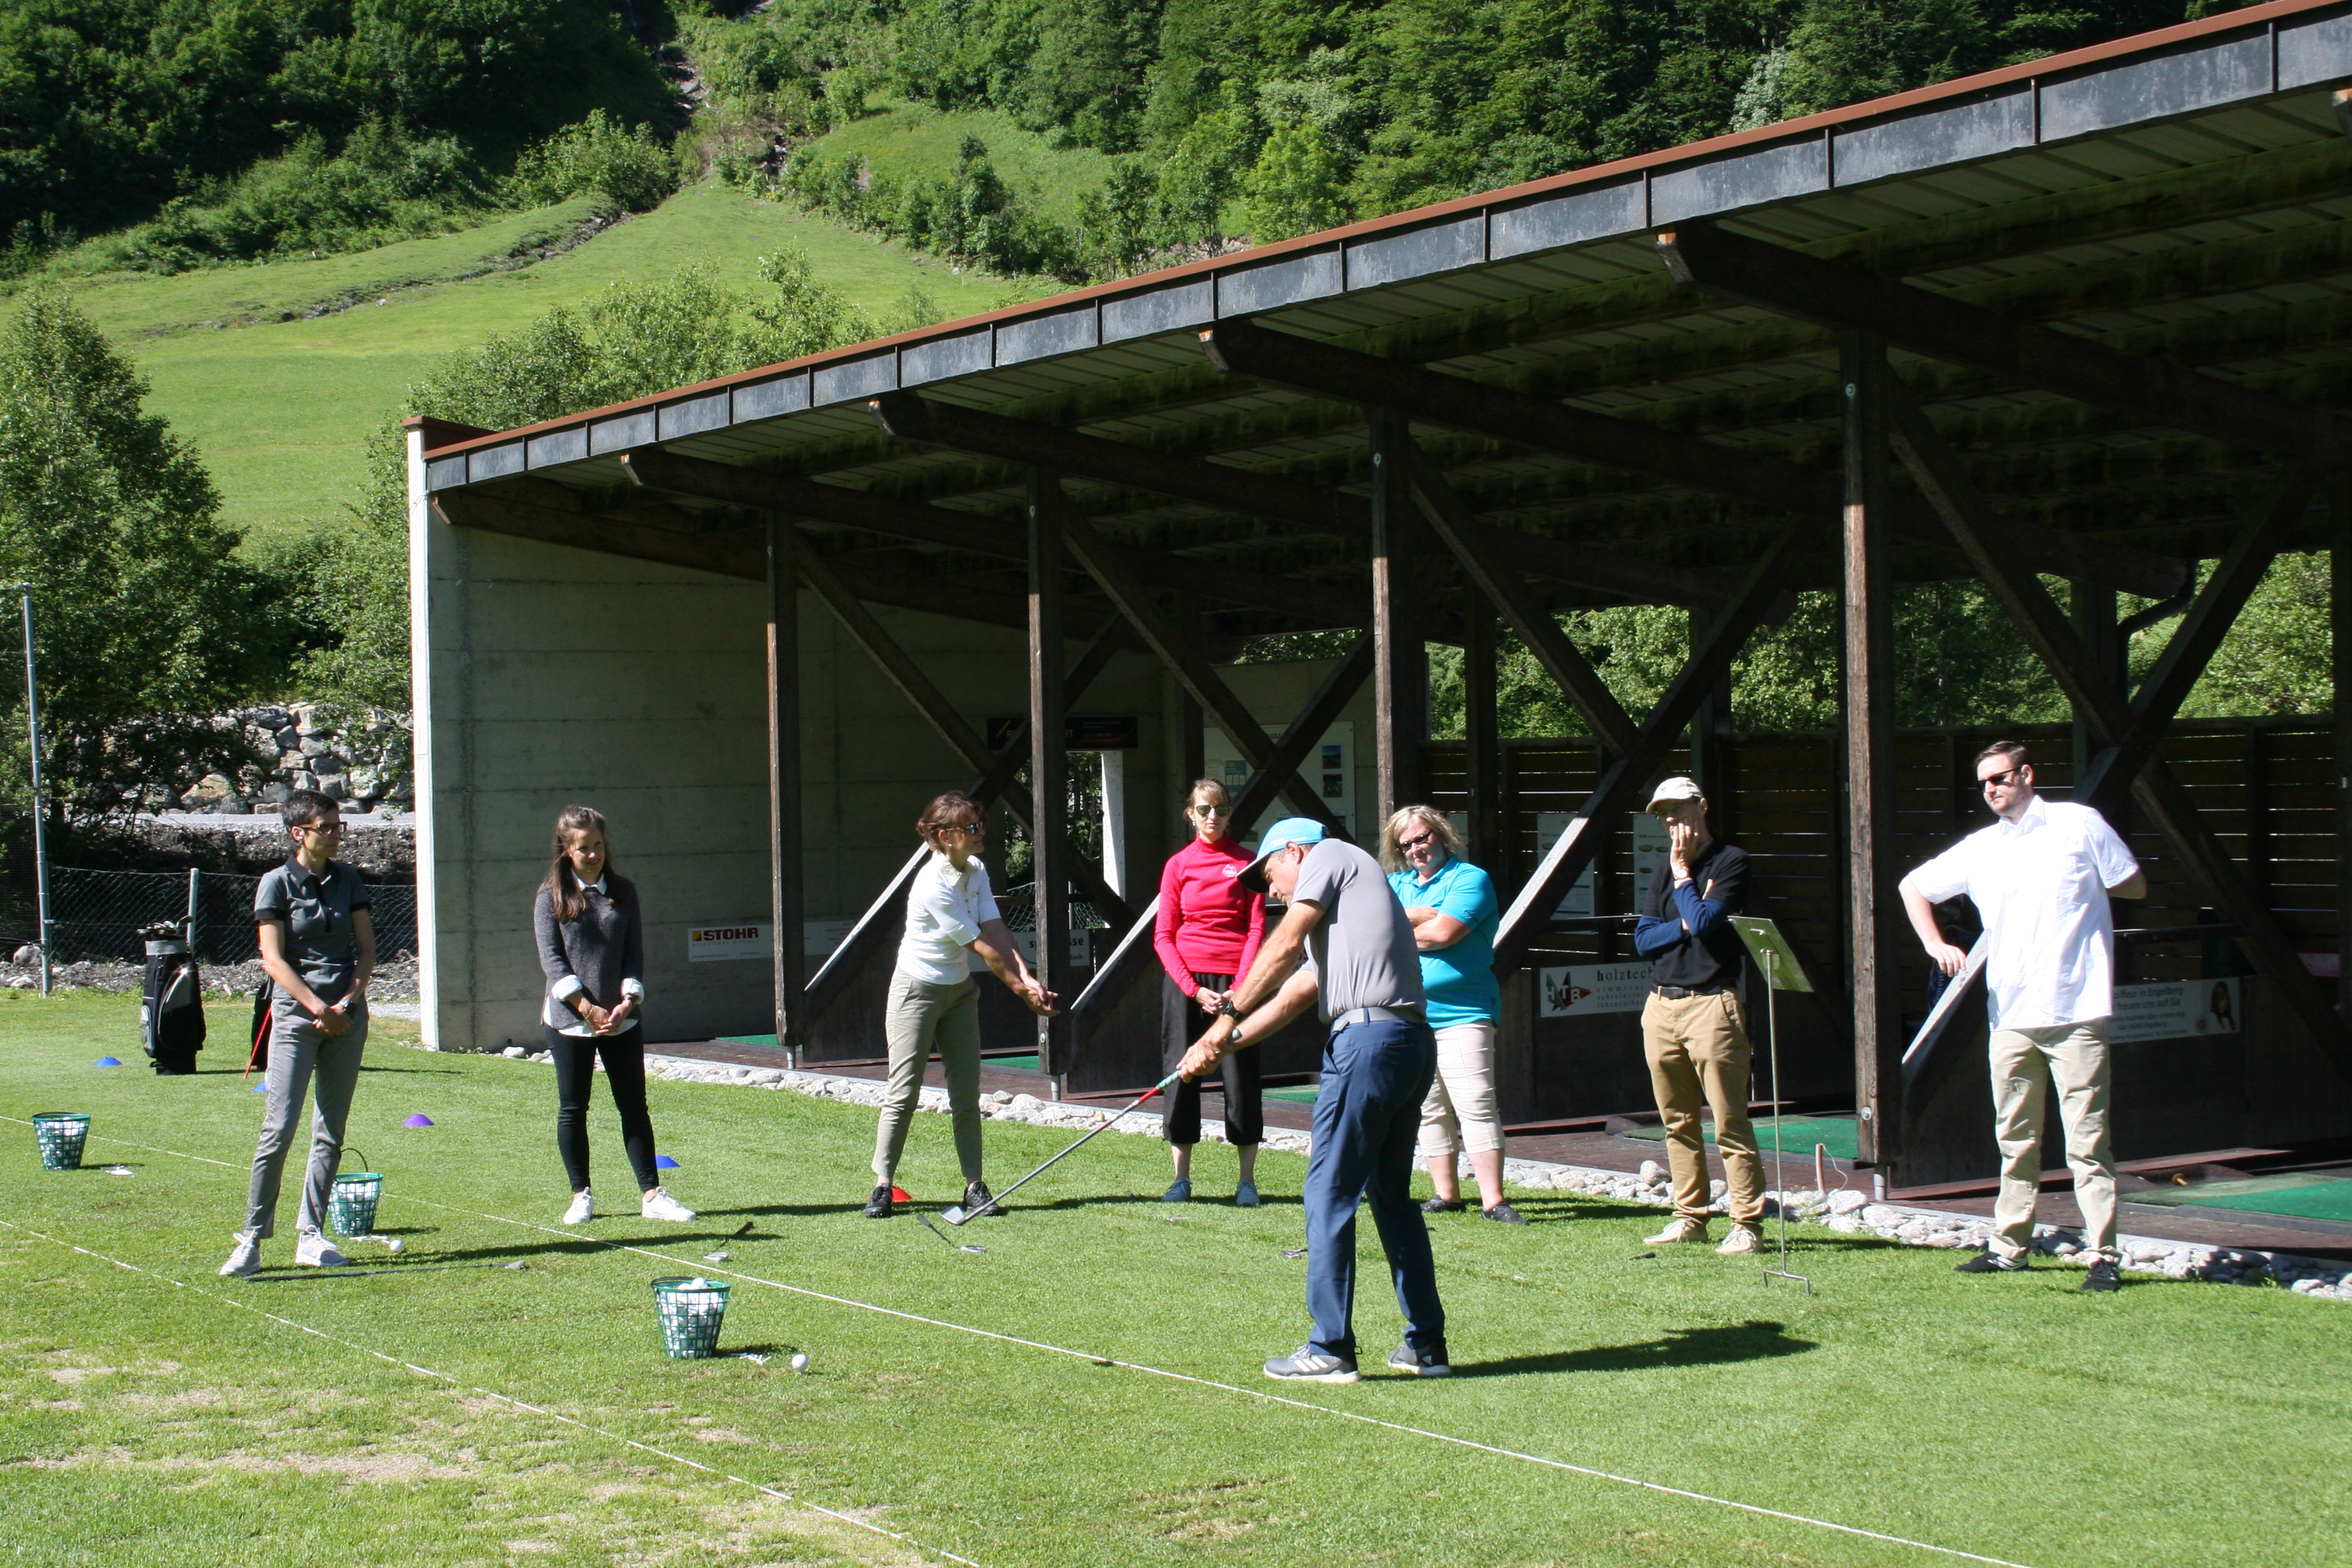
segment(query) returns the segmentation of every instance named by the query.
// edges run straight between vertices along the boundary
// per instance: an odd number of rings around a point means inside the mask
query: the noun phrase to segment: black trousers
[[[1256,1145],[1263,1141],[1264,1122],[1259,1051],[1250,1047],[1225,1056],[1220,1064],[1224,1100],[1226,1141],[1236,1145]],[[1162,973],[1163,1073],[1174,1070],[1193,1040],[1207,1028],[1210,1019],[1193,996],[1181,991]],[[1165,1121],[1165,1136],[1170,1143],[1190,1145],[1201,1140],[1202,1079],[1181,1080],[1171,1092]],[[1195,984],[1221,992],[1230,991],[1235,984],[1234,976],[1195,973]]]
[[[612,1096],[622,1126],[625,1148],[641,1191],[659,1185],[654,1135],[647,1107],[643,1030],[635,1026],[611,1037],[570,1036],[551,1027],[544,1029],[548,1047],[553,1057],[558,1088],[557,1142],[567,1176],[574,1192],[591,1185],[587,1115],[593,1087],[594,1064],[600,1053]]]

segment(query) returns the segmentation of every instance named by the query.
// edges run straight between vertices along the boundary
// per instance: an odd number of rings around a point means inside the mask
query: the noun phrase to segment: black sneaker
[[[1523,1226],[1528,1222],[1505,1200],[1481,1211],[1482,1217],[1487,1220],[1507,1225]]]
[[[1452,1369],[1443,1343],[1433,1347],[1416,1347],[1408,1341],[1398,1347],[1388,1359],[1388,1366],[1421,1377],[1444,1377],[1452,1375]]]
[[[864,1217],[874,1219],[888,1218],[893,1216],[892,1185],[887,1182],[876,1186],[863,1211]]]
[[[1428,1215],[1460,1213],[1465,1209],[1466,1203],[1460,1199],[1448,1200],[1433,1196],[1421,1205],[1422,1212]]]
[[[1269,1378],[1284,1381],[1313,1381],[1334,1384],[1354,1384],[1360,1376],[1354,1359],[1318,1351],[1309,1343],[1290,1356],[1272,1359],[1264,1363],[1263,1371]]]
[[[2024,1270],[2028,1266],[2022,1257],[2012,1258],[2005,1258],[1991,1251],[1989,1247],[1983,1252],[1955,1268],[1955,1271],[1966,1274],[1984,1274]]]
[[[997,1216],[1003,1213],[997,1205],[993,1196],[984,1181],[975,1180],[968,1184],[963,1203],[968,1217]]]
[[[2104,1258],[2092,1262],[2080,1289],[2088,1292],[2112,1292],[2120,1289],[2119,1268],[2116,1262]]]

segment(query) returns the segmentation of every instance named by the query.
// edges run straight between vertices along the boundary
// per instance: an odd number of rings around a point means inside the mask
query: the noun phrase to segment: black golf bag
[[[142,1047],[158,1075],[184,1075],[195,1072],[195,1057],[205,1038],[205,1022],[202,1005],[200,971],[179,924],[163,922],[144,930],[146,957],[141,1014]]]

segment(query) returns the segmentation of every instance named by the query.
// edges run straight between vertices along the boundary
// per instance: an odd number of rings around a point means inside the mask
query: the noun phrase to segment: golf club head
[[[960,1226],[974,1216],[961,1205],[951,1205],[942,1211],[940,1217],[951,1225]]]

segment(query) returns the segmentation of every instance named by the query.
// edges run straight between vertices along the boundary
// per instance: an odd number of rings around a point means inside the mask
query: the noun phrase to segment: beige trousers
[[[2077,1204],[2084,1216],[2084,1255],[2116,1261],[2116,1188],[2108,1121],[2111,1082],[2105,1018],[2046,1028],[1994,1031],[1990,1040],[1990,1073],[2002,1169],[1990,1248],[2004,1257],[2020,1257],[2030,1244],[2040,1184],[2046,1085],[2054,1080]]]
[[[1763,1218],[1763,1169],[1748,1109],[1751,1049],[1738,1000],[1728,990],[1675,1000],[1652,993],[1642,1013],[1644,1053],[1665,1131],[1676,1217],[1705,1221],[1712,1204],[1700,1117],[1702,1104],[1713,1107],[1717,1143],[1727,1172],[1727,1207],[1735,1225],[1759,1228]]]
[[[888,1067],[886,1097],[878,1125],[872,1168],[878,1184],[891,1184],[902,1155],[910,1122],[917,1111],[925,1068],[934,1050],[940,1057],[950,1100],[954,1142],[962,1175],[968,1184],[982,1175],[982,1117],[978,1106],[982,1044],[978,1011],[979,992],[973,980],[942,987],[895,972],[888,986],[886,1013]]]
[[[1437,1070],[1422,1111],[1417,1152],[1424,1157],[1501,1151],[1505,1142],[1495,1084],[1496,1026],[1491,1022],[1447,1026],[1434,1030],[1437,1047]],[[1500,1194],[1488,1199],[1499,1203]]]

